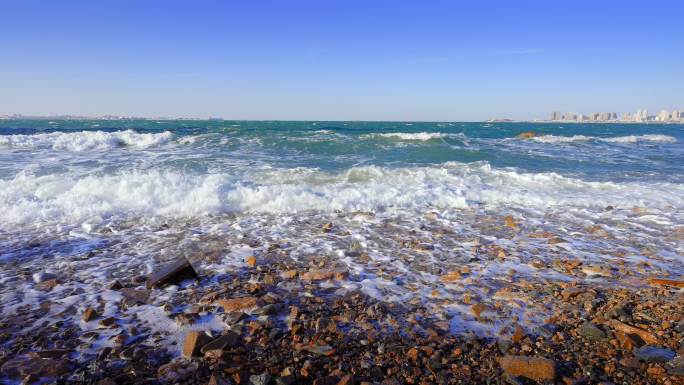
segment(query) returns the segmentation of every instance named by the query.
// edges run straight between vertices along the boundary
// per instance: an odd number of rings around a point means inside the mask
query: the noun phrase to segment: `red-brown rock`
[[[608,322],[609,326],[618,331],[628,334],[633,334],[639,337],[645,342],[649,344],[658,345],[660,344],[660,339],[653,334],[645,330],[625,324],[617,320],[613,319]]]
[[[206,344],[212,340],[205,332],[191,331],[186,336],[184,342],[182,353],[184,357],[190,357],[199,356],[202,347]]]
[[[516,136],[519,139],[528,139],[533,138],[537,136],[537,133],[533,131],[525,131],[527,132],[523,132]]]
[[[53,378],[62,376],[69,373],[71,369],[67,361],[60,359],[48,359],[29,357],[18,357],[5,362],[2,366],[0,373],[4,376],[11,378],[18,379],[24,378],[29,376],[33,378]]]
[[[326,269],[312,269],[300,275],[301,279],[311,281],[317,281],[333,279],[340,280],[344,280],[348,275],[348,270],[341,268],[339,269],[330,270]]]
[[[83,321],[88,322],[92,321],[93,320],[98,317],[98,316],[97,312],[93,309],[91,308],[87,308],[84,312],[83,317]]]
[[[230,312],[249,309],[260,305],[261,301],[256,297],[236,297],[238,298],[221,299],[214,302],[216,303],[224,308],[225,312]]]
[[[556,379],[556,365],[554,361],[546,358],[508,355],[498,359],[500,365],[504,372],[515,377],[522,376],[537,381],[550,381]]]
[[[684,288],[684,281],[679,280],[665,279],[651,278],[647,280],[649,284],[656,286],[662,286],[680,288]]]

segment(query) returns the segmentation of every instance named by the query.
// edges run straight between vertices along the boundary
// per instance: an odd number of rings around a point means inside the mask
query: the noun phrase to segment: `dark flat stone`
[[[227,347],[234,347],[238,345],[240,341],[240,337],[237,333],[233,332],[229,332],[226,334],[218,337],[212,341],[203,346],[200,351],[203,354],[210,350],[223,349]]]
[[[169,285],[178,284],[184,280],[189,279],[198,279],[198,275],[188,260],[184,258],[180,258],[166,265],[162,266],[156,270],[149,276],[147,284],[148,288],[157,287],[161,287]]]
[[[654,346],[645,346],[634,350],[634,355],[640,360],[649,363],[665,363],[672,360],[676,354],[671,350]]]
[[[606,338],[605,332],[595,325],[589,322],[586,322],[580,327],[579,332],[580,334],[590,340],[597,341]]]
[[[73,352],[73,350],[63,349],[49,349],[51,350],[46,350],[30,352],[29,356],[37,358],[49,359],[47,358],[58,359],[64,358]]]
[[[125,297],[129,304],[135,304],[139,305],[143,304],[147,304],[150,295],[150,291],[145,289],[124,288],[120,290],[121,294]]]

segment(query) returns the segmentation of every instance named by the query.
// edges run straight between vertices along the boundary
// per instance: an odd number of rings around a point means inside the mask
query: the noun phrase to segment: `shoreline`
[[[426,274],[435,274],[432,291],[400,302],[373,298],[374,290],[387,290],[379,286],[369,292],[366,279],[373,274],[379,279],[401,282],[406,290],[415,286],[361,245],[351,242],[345,219],[306,225],[319,233],[318,238],[334,241],[345,252],[295,257],[296,244],[239,237],[230,250],[220,245],[233,240],[203,236],[200,249],[181,256],[156,255],[148,272],[139,269],[150,261],[134,261],[127,269],[114,269],[84,286],[77,283],[83,278],[65,266],[45,273],[20,260],[5,264],[19,282],[39,293],[38,302],[5,310],[0,334],[2,375],[27,383],[40,383],[40,377],[77,384],[328,384],[521,384],[544,383],[569,384],[677,384],[684,379],[684,298],[681,281],[647,263],[637,263],[618,257],[624,264],[597,265],[571,253],[513,263],[519,270],[487,279],[477,273],[485,260],[499,266],[517,260],[515,249],[487,243],[476,245],[478,261],[458,265],[456,270],[418,262],[438,257],[440,249],[459,239],[440,228],[428,214],[429,231],[436,239],[396,234],[403,247],[387,249]],[[501,237],[548,245],[552,253],[566,242],[558,234],[539,232],[512,218],[497,218],[490,226]],[[98,266],[110,260],[109,254],[132,247],[132,243],[117,246],[104,244],[72,260]],[[183,261],[187,257],[200,279],[186,279],[189,269],[184,263],[164,274],[154,274],[175,261]],[[611,235],[596,227],[584,236],[610,239]],[[168,246],[186,250],[185,246],[169,239]],[[494,326],[494,333],[484,334],[477,328]],[[371,269],[361,273],[355,267],[359,262]],[[571,280],[554,278],[554,271],[567,275]],[[550,273],[522,274],[526,268]],[[498,289],[490,279],[503,279]],[[224,263],[231,249],[233,262]],[[517,308],[531,314],[510,312]],[[650,280],[653,276],[670,280]]]

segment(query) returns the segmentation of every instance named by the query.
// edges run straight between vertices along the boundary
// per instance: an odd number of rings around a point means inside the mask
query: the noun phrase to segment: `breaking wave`
[[[448,134],[436,132],[428,132],[406,133],[398,132],[396,133],[386,133],[363,135],[362,138],[380,138],[401,140],[414,141],[427,141],[447,137],[450,135]]]
[[[625,144],[650,143],[667,143],[665,144],[677,143],[677,139],[671,136],[656,134],[647,134],[645,135],[634,135],[615,137],[598,137],[581,135],[567,136],[544,135],[531,138],[535,141],[545,143],[564,143],[581,142],[594,141]]]
[[[490,207],[508,206],[528,208],[552,209],[559,206],[585,207],[631,207],[638,206],[673,210],[683,207],[684,185],[669,183],[648,184],[634,183],[591,182],[550,173],[523,173],[510,170],[497,170],[482,162],[467,164],[451,162],[436,166],[392,168],[375,166],[353,167],[342,172],[330,173],[311,168],[251,170],[242,175],[224,174],[192,174],[169,170],[130,171],[107,175],[78,176],[66,174],[37,176],[21,173],[9,180],[0,180],[0,223],[30,224],[95,222],[143,216],[149,217],[162,216],[178,217],[225,213],[278,213],[356,211],[366,211],[403,214],[434,209],[461,209],[482,205]]]
[[[145,148],[152,147],[172,141],[173,135],[169,130],[161,133],[139,133],[133,130],[128,130],[111,132],[99,131],[57,132],[28,135],[17,134],[0,136],[0,146],[8,146],[14,148],[30,148],[62,150],[75,152],[105,150],[124,147]]]

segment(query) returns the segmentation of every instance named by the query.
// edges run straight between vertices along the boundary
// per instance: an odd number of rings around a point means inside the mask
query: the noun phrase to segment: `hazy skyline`
[[[633,111],[644,107],[653,112],[684,108],[684,4],[673,1],[639,2],[514,2],[494,1],[465,4],[444,1],[418,2],[317,2],[309,1],[244,3],[153,1],[92,2],[78,1],[52,2],[1,0],[0,5],[0,85],[0,114],[50,114],[163,116],[176,117],[220,117],[230,119],[377,120],[483,120],[491,118],[535,119],[548,117],[551,111]]]

